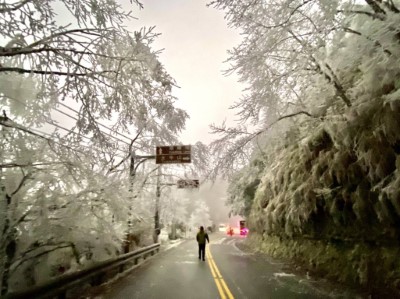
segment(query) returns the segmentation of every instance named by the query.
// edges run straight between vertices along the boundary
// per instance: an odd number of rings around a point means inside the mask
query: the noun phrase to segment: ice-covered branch
[[[375,13],[383,15],[386,15],[386,13],[384,9],[382,9],[379,3],[380,2],[382,1],[370,0],[365,0],[366,3],[372,8]]]
[[[347,13],[353,14],[357,14],[366,15],[374,19],[376,18],[377,19],[384,20],[384,17],[382,15],[368,11],[358,10],[340,10],[342,9],[336,11],[340,13],[344,13],[349,14]]]
[[[343,27],[344,31],[350,33],[355,34],[359,36],[361,36],[374,43],[377,47],[382,48],[382,49],[386,54],[391,55],[393,54],[389,51],[390,50],[384,48],[382,44],[378,41],[376,40],[372,40],[372,38],[368,36],[364,35],[360,32],[352,29],[348,27]]]
[[[102,32],[106,32],[111,30],[109,29],[104,29],[88,28],[84,28],[82,29],[72,29],[58,32],[51,35],[43,38],[28,45],[27,44],[27,48],[33,48],[40,45],[46,45],[52,42],[52,40],[53,40],[58,37],[81,33],[85,35],[91,35],[95,36],[100,37],[102,36]]]
[[[3,125],[1,126],[12,128],[23,131],[27,133],[35,136],[45,140],[50,141],[50,139],[34,132],[13,122],[9,121],[11,120],[5,121],[1,119],[0,120],[0,125]]]
[[[29,167],[42,166],[57,165],[61,165],[59,164],[66,165],[72,165],[72,163],[68,162],[47,162],[49,163],[44,162],[42,163],[27,163],[23,164],[19,163],[12,163],[0,164],[0,168],[14,168]]]
[[[24,185],[27,180],[32,177],[32,173],[31,172],[27,174],[24,174],[18,185],[14,191],[12,192],[10,196],[12,197],[18,193]]]
[[[0,14],[2,13],[6,13],[14,11],[16,11],[22,7],[26,4],[30,3],[28,2],[32,2],[35,0],[25,0],[18,3],[10,4],[3,3],[1,4],[0,5],[4,7],[2,8],[0,8]]]
[[[89,50],[86,51],[69,48],[51,47],[45,46],[40,48],[20,47],[15,47],[9,48],[0,46],[0,56],[9,57],[21,55],[27,55],[46,52],[52,52],[56,54],[62,52],[89,56],[99,57],[118,60],[122,62],[123,61],[140,61],[133,57],[113,56],[107,55],[93,51]]]
[[[0,67],[0,72],[14,72],[22,74],[31,74],[54,75],[64,76],[77,77],[83,77],[97,75],[103,75],[109,73],[116,73],[116,71],[108,70],[95,72],[87,73],[81,73],[67,72],[52,70],[47,71],[45,70],[32,70],[15,67]]]
[[[271,29],[284,27],[288,27],[292,24],[289,23],[293,15],[299,11],[300,9],[301,8],[310,2],[315,1],[313,0],[305,0],[294,8],[294,9],[291,10],[287,18],[283,21],[277,24],[273,25],[265,25],[261,23],[257,22],[253,22],[258,26],[260,26],[264,28],[265,29]],[[298,22],[300,21],[295,21]]]

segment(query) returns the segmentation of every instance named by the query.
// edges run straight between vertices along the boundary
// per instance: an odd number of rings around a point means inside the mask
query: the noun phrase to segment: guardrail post
[[[124,265],[121,265],[119,268],[119,273],[125,272],[124,271]]]
[[[103,281],[103,279],[105,275],[105,273],[100,273],[100,274],[94,277],[92,281],[92,286],[96,286],[100,285]]]

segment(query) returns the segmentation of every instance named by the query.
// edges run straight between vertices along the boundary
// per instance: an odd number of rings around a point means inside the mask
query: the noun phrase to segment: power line
[[[99,130],[106,135],[119,141],[126,144],[126,145],[130,146],[130,143],[127,142],[121,139],[106,132]],[[79,119],[63,111],[56,108],[52,108],[55,110],[77,121],[79,120]],[[112,132],[119,134],[129,139],[129,138],[119,133],[114,130],[103,125],[95,121],[94,120],[95,123],[106,128]],[[17,99],[8,97],[10,99],[14,101],[16,101],[28,108],[29,108],[27,104]],[[78,133],[72,131],[65,128],[62,129],[67,130],[74,133],[74,134],[78,134],[80,136],[85,136]],[[71,110],[78,113],[78,114],[80,113],[76,111],[61,103],[60,104],[65,107],[66,107]],[[50,122],[46,120],[45,122],[51,125],[55,125],[54,123],[50,123]]]
[[[46,135],[51,136],[53,136],[48,133],[44,132],[37,129],[29,129],[21,125],[17,124],[17,126],[7,125],[4,123],[0,122],[1,125],[9,127],[16,129],[19,129],[25,132],[30,133],[37,137],[41,138],[49,142],[54,142],[52,143],[58,144],[64,147],[74,151],[85,155],[89,154],[77,149],[69,146],[61,142],[57,141],[52,138],[48,137],[46,137]],[[118,155],[114,155],[122,159],[126,158]],[[92,148],[82,145],[81,146],[86,148],[90,149]]]
[[[57,124],[52,122],[46,121],[46,123],[47,123],[61,129],[66,131],[77,135],[81,137],[90,141],[91,141],[91,138],[88,137],[73,131],[69,129],[67,129]],[[121,153],[125,154],[126,153],[122,150],[118,148],[116,148],[116,150],[121,152]]]
[[[81,151],[75,148],[69,146],[61,142],[58,142],[53,139],[52,138],[52,134],[47,133],[37,129],[31,129],[31,130],[40,134],[46,135],[51,137],[46,137],[44,136],[48,141],[53,142],[57,144],[61,145],[72,150],[79,152],[85,155],[87,155],[87,153]],[[90,150],[92,148],[88,146],[80,144],[80,146],[81,146]],[[126,158],[119,155],[114,155],[117,157],[123,159]],[[102,149],[100,148],[96,146],[97,149]],[[120,151],[123,153],[121,150]]]
[[[109,130],[112,132],[116,133],[116,134],[128,139],[129,141],[133,138],[127,136],[112,129],[96,121],[93,122],[97,123],[100,126]],[[62,103],[58,103],[62,106],[78,114],[79,115],[80,113],[76,110],[72,108],[71,108],[66,105]],[[54,108],[58,111],[60,111],[56,109],[58,108]]]
[[[103,133],[113,138],[114,138],[119,141],[128,145],[128,146],[131,145],[127,142],[121,139],[106,132],[99,130]],[[53,108],[54,110],[75,120],[78,121],[79,119],[66,113],[63,111],[57,108]],[[117,133],[117,132],[95,121],[93,122],[97,123],[100,126],[104,127],[108,129],[113,132]]]

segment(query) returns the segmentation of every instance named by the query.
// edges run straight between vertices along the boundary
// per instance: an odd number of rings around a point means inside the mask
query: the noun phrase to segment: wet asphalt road
[[[242,251],[238,248],[244,237],[229,237],[221,233],[216,233],[210,236],[211,242],[207,247],[209,254],[204,262],[199,260],[197,254],[197,244],[195,240],[187,240],[175,247],[160,253],[147,261],[124,278],[108,287],[106,293],[96,298],[109,299],[152,299],[165,298],[170,299],[191,298],[195,299],[218,298],[228,299],[241,298],[257,299],[262,298],[282,299],[299,298],[309,299],[318,298],[356,298],[351,295],[331,289],[312,279],[292,274],[285,265],[275,261],[264,255],[247,253]]]

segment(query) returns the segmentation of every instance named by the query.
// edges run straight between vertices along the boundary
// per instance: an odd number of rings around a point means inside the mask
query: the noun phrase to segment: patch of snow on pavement
[[[180,240],[171,241],[168,243],[162,244],[161,248],[162,248],[163,251],[165,251],[178,246],[179,245],[185,240],[182,239],[178,239]]]
[[[276,277],[292,277],[296,276],[294,274],[281,272],[282,273],[274,273],[273,275]]]

